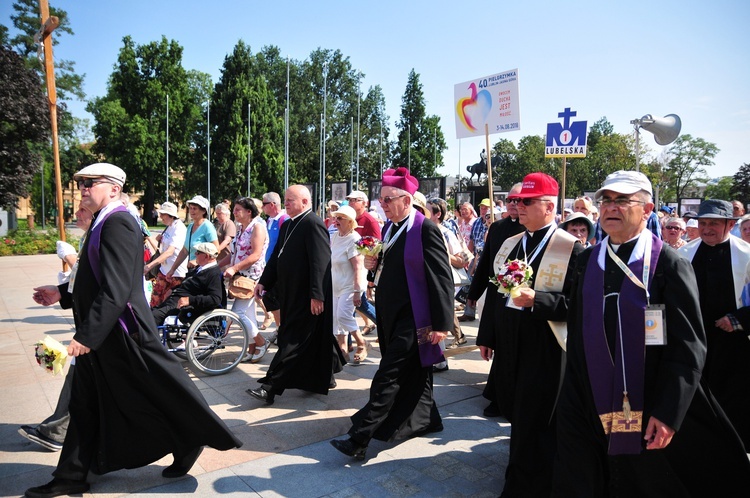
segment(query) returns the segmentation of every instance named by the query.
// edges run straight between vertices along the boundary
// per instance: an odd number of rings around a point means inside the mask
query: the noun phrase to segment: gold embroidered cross
[[[565,270],[560,265],[556,264],[549,264],[548,267],[542,270],[538,274],[537,281],[544,287],[553,287],[555,281],[562,282],[564,278],[565,274]]]

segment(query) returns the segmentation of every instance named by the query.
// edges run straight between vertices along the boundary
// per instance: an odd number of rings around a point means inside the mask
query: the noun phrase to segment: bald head
[[[292,185],[285,192],[284,204],[287,214],[292,217],[296,216],[311,208],[311,194],[308,188],[303,185]]]

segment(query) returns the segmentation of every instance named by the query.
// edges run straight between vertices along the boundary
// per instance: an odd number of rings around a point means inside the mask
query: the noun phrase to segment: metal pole
[[[165,194],[165,202],[169,202],[169,96],[167,93],[166,100],[166,149],[166,174],[165,183],[166,187]]]
[[[436,127],[434,130],[434,168],[437,173],[437,144],[436,131]]]
[[[248,151],[247,174],[247,192],[246,196],[250,198],[250,181],[251,159],[251,106],[248,102]]]
[[[411,171],[410,155],[411,149],[410,128],[410,123],[408,126],[407,144],[408,148],[408,169]]]
[[[290,116],[289,107],[289,90],[290,60],[287,56],[287,71],[286,94],[285,124],[285,165],[284,188],[285,191],[288,187],[289,179],[289,121]]]
[[[636,172],[640,171],[639,170],[639,134],[640,136],[639,129],[639,125],[635,125],[635,148]]]
[[[252,132],[250,129],[250,104],[248,101],[247,106],[247,196],[250,197],[250,137],[252,136]]]
[[[320,202],[321,206],[325,206],[326,201],[325,196],[326,163],[326,139],[327,111],[327,72],[328,64],[326,60],[324,64],[324,96],[323,119],[323,124],[322,128],[323,132],[323,151],[322,170],[321,193]],[[321,216],[325,217],[324,208],[321,211]]]
[[[356,190],[359,190],[359,171],[360,149],[360,136],[361,132],[360,123],[360,108],[361,106],[360,101],[361,85],[360,83],[361,73],[358,73],[358,88],[357,92],[358,102],[357,116],[358,120],[357,125],[357,151],[356,174]]]
[[[379,118],[380,132],[379,140],[380,166],[380,175],[382,178],[383,168],[382,145],[383,132],[382,131],[382,122]]]
[[[41,178],[41,194],[42,210],[41,223],[42,229],[45,229],[45,220],[46,216],[45,201],[45,171],[46,169],[44,161],[42,161]]]
[[[210,219],[211,196],[210,195],[210,99],[207,103],[207,198],[209,206],[209,210],[208,214]]]
[[[356,190],[354,183],[354,135],[353,120],[353,116],[350,119],[350,134],[351,138],[350,159],[350,183],[352,190]]]

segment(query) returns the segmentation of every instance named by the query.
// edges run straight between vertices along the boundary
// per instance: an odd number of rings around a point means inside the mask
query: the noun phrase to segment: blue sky
[[[165,37],[177,40],[184,47],[183,66],[209,73],[216,83],[223,60],[241,38],[256,52],[266,45],[277,45],[283,54],[302,61],[316,48],[339,49],[363,75],[362,89],[379,83],[384,91],[392,131],[395,127],[409,71],[413,68],[420,74],[429,114],[438,114],[448,145],[441,173],[453,175],[478,159],[485,138],[456,139],[452,90],[454,84],[518,67],[521,130],[490,136],[491,144],[504,137],[516,143],[525,135],[543,135],[549,122],[558,121],[557,113],[569,106],[591,125],[605,115],[619,133],[632,133],[631,120],[649,114],[660,117],[674,112],[682,118],[682,132],[714,142],[721,151],[708,172],[711,177],[734,174],[743,163],[750,163],[750,29],[750,3],[745,0],[717,0],[713,2],[658,0],[551,2],[529,0],[521,2],[487,1],[465,2],[386,0],[376,2],[346,1],[134,0],[119,2],[83,0],[50,0],[51,4],[68,12],[75,36],[62,36],[54,57],[76,61],[77,72],[86,74],[85,91],[89,98],[103,95],[124,36],[130,35],[139,45]],[[648,132],[642,132],[640,143],[657,156],[662,150]],[[1,1],[0,22],[10,27],[11,0]],[[83,102],[70,106],[75,115],[86,117]]]

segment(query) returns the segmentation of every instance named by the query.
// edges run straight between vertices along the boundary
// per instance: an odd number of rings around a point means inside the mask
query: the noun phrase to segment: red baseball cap
[[[533,198],[545,196],[558,196],[559,192],[559,188],[558,183],[555,179],[548,175],[540,172],[536,172],[525,176],[523,180],[521,192],[513,197],[516,198]]]

